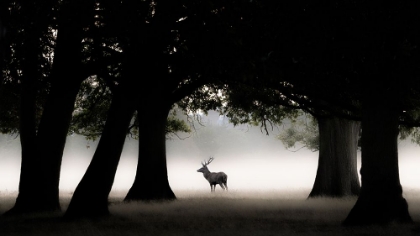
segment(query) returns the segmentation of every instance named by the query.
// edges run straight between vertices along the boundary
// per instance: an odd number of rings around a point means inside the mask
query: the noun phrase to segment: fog
[[[203,118],[204,126],[198,125],[192,134],[178,134],[180,138],[173,136],[167,140],[167,161],[169,182],[174,192],[189,190],[210,190],[210,186],[201,173],[196,171],[201,167],[201,162],[213,155],[214,161],[207,167],[213,172],[224,171],[228,176],[228,186],[230,190],[241,191],[255,190],[272,191],[284,190],[291,191],[310,191],[314,181],[317,168],[318,152],[313,152],[306,149],[301,149],[295,152],[285,149],[280,140],[276,139],[276,134],[281,131],[283,127],[274,127],[268,136],[257,127],[241,126],[233,127],[214,114]],[[97,142],[87,141],[83,137],[75,135],[68,137],[63,159],[60,185],[60,189],[66,191],[73,191],[82,177],[90,162],[96,148]],[[0,192],[14,191],[18,189],[20,166],[20,142],[17,136],[1,135],[0,140]],[[399,141],[399,152],[400,178],[404,189],[418,189],[420,184],[420,173],[417,169],[420,165],[420,147],[408,141]],[[137,164],[138,140],[127,138],[113,187],[113,191],[128,191],[134,180]],[[360,168],[360,151],[358,157],[358,168]],[[218,185],[215,191],[222,191]]]

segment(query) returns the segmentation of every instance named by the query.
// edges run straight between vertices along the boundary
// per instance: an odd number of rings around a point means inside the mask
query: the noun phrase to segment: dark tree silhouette
[[[142,115],[138,117],[140,126],[138,164],[135,179],[133,184],[126,196],[124,200],[126,201],[139,200],[170,200],[177,199],[171,188],[168,181],[166,159],[166,134],[165,130],[168,114],[170,110],[170,106],[163,104],[156,106],[156,103],[152,104],[143,99],[143,103],[140,105],[138,111]],[[144,114],[146,110],[148,114]]]
[[[28,66],[23,68],[28,74],[27,84],[22,87],[22,91],[27,94],[22,96],[21,130],[22,156],[22,163],[18,197],[15,205],[7,214],[21,213],[35,211],[49,211],[60,210],[59,197],[59,185],[61,161],[75,100],[80,84],[85,79],[82,68],[81,45],[83,34],[83,26],[87,17],[86,12],[93,7],[92,2],[88,1],[83,2],[63,3],[60,7],[58,19],[58,32],[54,56],[54,62],[50,78],[51,84],[48,96],[37,131],[35,131],[34,120],[34,97],[33,84],[37,80],[31,76],[37,74],[37,63],[35,58],[42,56],[38,53],[33,55],[30,51],[25,61]],[[52,23],[37,24],[38,17],[43,20],[43,13],[49,16],[54,5],[33,3],[23,6],[26,12],[34,12],[39,15],[29,18],[31,27],[28,28],[29,33],[33,30],[33,34],[27,35],[26,50],[31,51],[37,48],[37,41],[41,33],[46,31]],[[73,14],[79,10],[84,13],[80,14]]]
[[[319,135],[317,135],[317,146],[315,150],[319,151],[318,169],[314,185],[309,197],[319,197],[323,196],[332,197],[342,197],[358,195],[360,190],[360,186],[357,168],[357,156],[360,122],[350,120],[332,115],[327,112],[320,112],[310,111],[316,117]],[[261,95],[250,95],[250,93],[244,93],[243,89],[238,91],[240,94],[234,97],[240,101],[230,100],[230,105],[226,110],[229,116],[234,118],[234,122],[244,123],[245,122],[256,124],[267,128],[270,123],[281,126],[284,120],[294,119],[297,113],[296,110],[312,110],[312,108],[305,103],[295,104],[295,111],[284,106],[289,106],[289,102],[282,99],[270,97],[265,89]],[[303,138],[314,138],[312,137],[300,137],[300,139],[288,140],[284,137],[282,140],[292,146],[297,142],[304,142]],[[287,130],[283,132],[297,133],[291,130]],[[242,98],[243,95],[249,98]],[[255,93],[260,93],[258,89]]]
[[[408,124],[408,120],[415,122],[411,112],[418,108],[418,103],[409,101],[418,100],[419,78],[419,70],[415,64],[419,61],[418,40],[418,30],[413,31],[414,25],[406,22],[418,22],[418,15],[414,12],[416,7],[410,3],[393,4],[379,4],[372,2],[343,2],[335,4],[325,4],[321,7],[309,2],[303,5],[299,4],[292,7],[299,18],[296,27],[293,31],[300,38],[293,47],[288,48],[297,70],[290,70],[290,75],[294,75],[294,86],[299,87],[306,81],[315,87],[306,93],[309,98],[325,100],[329,106],[337,106],[337,111],[351,108],[354,103],[353,109],[341,113],[345,115],[359,114],[357,102],[362,105],[362,168],[361,172],[362,180],[361,192],[358,201],[344,223],[348,225],[387,223],[395,221],[402,222],[411,222],[406,202],[402,195],[402,189],[399,181],[397,139],[399,124]],[[291,48],[295,48],[297,53],[293,53]],[[309,82],[312,77],[314,83]]]
[[[83,216],[100,216],[108,214],[108,197],[112,187],[115,175],[127,133],[128,127],[132,119],[136,104],[132,102],[136,100],[135,86],[129,85],[122,83],[118,89],[114,94],[112,100],[106,123],[96,150],[92,160],[88,168],[81,181],[77,186],[65,215],[66,218],[75,218]]]
[[[360,191],[360,185],[357,167],[357,154],[360,125],[360,122],[348,120],[336,117],[321,117],[317,119],[319,131],[319,156],[317,173],[313,187],[308,197],[343,197],[347,196],[358,195]]]
[[[400,111],[398,101],[394,96],[391,87],[383,86],[374,83],[366,92],[363,102],[362,139],[362,167],[361,171],[362,179],[362,186],[360,195],[355,205],[343,223],[347,225],[372,224],[382,224],[392,222],[399,222],[406,223],[412,221],[408,211],[408,206],[406,201],[402,195],[402,189],[399,178],[397,141],[399,132],[398,127],[398,122]],[[388,84],[388,86],[394,86],[394,84]]]
[[[416,25],[419,20],[416,4],[406,2],[397,4],[373,2],[332,2],[320,4],[309,1],[291,2],[275,2],[257,1],[271,21],[265,21],[256,28],[264,30],[264,34],[257,34],[262,38],[255,43],[263,46],[255,61],[261,61],[262,68],[256,77],[266,87],[277,90],[279,100],[289,99],[294,102],[284,104],[309,107],[308,111],[323,110],[339,117],[358,120],[362,116],[362,186],[358,202],[344,223],[350,225],[354,224],[387,223],[394,221],[405,222],[411,221],[399,181],[396,140],[398,132],[398,125],[418,125],[416,113],[418,109],[419,73],[418,65],[419,57],[419,31]],[[276,13],[268,9],[275,9]],[[386,144],[379,147],[379,143]]]
[[[296,142],[303,146],[296,151],[302,148],[307,148],[313,151],[319,151],[317,175],[311,192],[308,197],[338,197],[357,196],[360,191],[360,185],[357,168],[357,156],[360,125],[360,121],[354,121],[334,116],[324,114],[311,119],[308,122],[306,115],[291,123],[291,126],[279,134],[278,138],[285,144],[286,148],[296,147]]]
[[[217,100],[209,103],[208,99],[218,92],[211,88],[211,82],[223,74],[224,68],[228,68],[233,60],[231,48],[232,41],[226,34],[229,25],[220,20],[220,14],[213,13],[223,9],[224,5],[199,4],[195,1],[185,1],[184,5],[178,2],[149,2],[102,2],[104,29],[104,35],[117,37],[122,49],[121,57],[123,67],[122,80],[132,81],[133,85],[137,87],[136,91],[138,103],[137,107],[139,124],[139,159],[136,178],[132,187],[127,195],[126,200],[165,200],[176,199],[169,185],[166,167],[166,150],[165,146],[166,124],[169,112],[173,105],[188,96],[186,104],[190,98],[196,104],[203,104],[199,107],[214,108]],[[92,190],[96,187],[103,188],[100,192],[102,200],[106,197],[109,191],[102,186],[93,186],[94,166],[106,161],[97,157],[95,164],[92,162],[84,177],[83,183],[85,187],[76,189],[75,195],[80,199],[88,198],[87,184],[92,185]],[[83,205],[79,205],[82,201],[74,201],[72,215],[83,214]],[[144,86],[135,75],[139,72],[141,77],[148,80],[149,86]],[[114,161],[108,171],[115,172],[118,162]],[[145,119],[151,116],[156,117],[151,124],[150,119]],[[207,45],[214,50],[209,50],[202,45]],[[209,89],[201,89],[206,83]],[[191,32],[191,26],[197,30]],[[103,210],[105,202],[101,200]],[[115,173],[107,173],[106,175],[115,175]],[[215,56],[221,56],[222,60]]]
[[[22,155],[21,170],[19,186],[19,195],[13,210],[8,212],[9,213],[28,210],[37,206],[34,202],[30,202],[31,197],[35,191],[34,182],[31,182],[37,174],[33,168],[39,163],[34,156],[36,152],[36,89],[35,85],[40,77],[38,70],[38,62],[37,58],[40,54],[40,52],[37,40],[40,36],[41,32],[31,27],[25,40],[23,50],[26,55],[23,61],[22,71],[23,71],[20,99],[20,109],[19,130],[21,143]],[[42,201],[40,204],[40,208],[57,209],[59,206],[43,206]],[[29,5],[23,7],[27,8],[26,11],[33,11],[33,6]],[[24,200],[24,195],[27,195],[27,200]],[[38,199],[33,199],[37,202]]]
[[[234,60],[238,55],[238,47],[232,33],[231,17],[236,11],[234,4],[216,1],[211,4],[206,1],[186,1],[182,2],[158,2],[153,18],[149,20],[150,28],[144,44],[138,46],[151,63],[145,63],[145,77],[151,79],[151,87],[141,89],[138,112],[141,125],[139,131],[139,160],[135,180],[127,195],[125,200],[171,200],[176,198],[169,185],[166,168],[165,123],[171,107],[185,98],[193,102],[185,102],[190,110],[200,108],[206,111],[221,105],[217,95],[217,88],[222,87],[226,81],[231,80],[229,68],[234,67],[238,63]],[[143,120],[150,116],[155,117],[154,122]],[[167,51],[166,48],[176,48],[172,51]],[[149,99],[153,97],[157,99]]]

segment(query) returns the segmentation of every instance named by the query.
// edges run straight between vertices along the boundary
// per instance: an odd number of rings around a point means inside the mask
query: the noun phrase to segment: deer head
[[[211,163],[214,159],[213,157],[210,157],[208,161],[204,161],[204,164],[202,161],[201,165],[202,163],[202,168],[198,169],[197,172],[203,172],[201,173],[209,172],[208,167],[207,169],[207,165]]]

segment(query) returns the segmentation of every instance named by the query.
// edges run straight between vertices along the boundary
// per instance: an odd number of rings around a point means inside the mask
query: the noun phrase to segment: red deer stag
[[[203,163],[202,164],[203,167],[197,170],[197,172],[202,172],[205,179],[210,183],[211,191],[212,192],[216,191],[215,190],[216,185],[219,184],[222,189],[224,190],[228,190],[227,183],[227,175],[223,172],[210,172],[208,168],[207,169],[207,165],[211,163],[214,159],[215,158],[211,157],[210,158],[206,163],[206,161]]]

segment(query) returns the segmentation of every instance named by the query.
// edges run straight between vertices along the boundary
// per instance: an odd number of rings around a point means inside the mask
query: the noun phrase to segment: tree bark
[[[310,198],[317,197],[342,197],[358,195],[360,191],[360,184],[357,169],[357,146],[360,126],[360,122],[347,120],[336,117],[327,117],[325,118],[318,118],[319,136],[319,157],[317,173],[313,188],[309,196]]]
[[[92,160],[86,172],[81,181],[78,185],[74,193],[69,206],[65,214],[65,218],[90,217],[95,217],[109,214],[108,205],[108,197],[111,190],[122,151],[130,122],[134,113],[135,107],[132,96],[135,92],[126,90],[114,95],[104,129]]]
[[[143,99],[138,110],[139,118],[139,152],[137,170],[134,182],[124,200],[128,201],[172,200],[177,199],[169,184],[167,172],[166,153],[166,131],[165,133],[167,118],[171,107],[161,104],[151,103],[145,99]]]
[[[362,135],[362,166],[361,170],[362,182],[361,192],[356,203],[342,224],[346,225],[387,224],[393,222],[407,223],[412,221],[408,211],[408,205],[402,194],[402,188],[399,177],[397,140],[399,131],[398,128],[398,122],[399,112],[397,108],[397,101],[398,95],[393,96],[391,92],[385,93],[371,92],[371,95],[367,95],[363,102]]]

